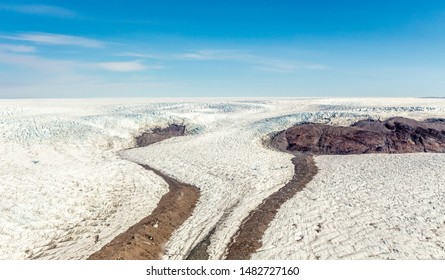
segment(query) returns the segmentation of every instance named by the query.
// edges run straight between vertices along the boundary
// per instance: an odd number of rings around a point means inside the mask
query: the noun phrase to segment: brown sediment
[[[282,204],[302,190],[318,171],[313,159],[313,154],[350,154],[383,153],[437,152],[445,152],[445,119],[428,119],[422,122],[400,117],[395,117],[384,121],[376,120],[362,120],[349,127],[339,127],[310,123],[297,125],[279,133],[270,139],[270,145],[275,149],[295,155],[293,161],[295,173],[292,179],[282,188],[267,198],[245,218],[237,232],[232,239],[227,249],[226,259],[247,259],[262,246],[261,238]]]
[[[210,256],[207,250],[211,242],[210,241],[211,236],[213,235],[216,229],[217,228],[213,228],[204,239],[195,246],[190,252],[186,258],[186,260],[208,260]]]
[[[233,204],[229,207],[225,209],[223,214],[219,220],[219,221],[215,223],[216,225],[207,235],[206,237],[193,248],[191,249],[189,255],[185,258],[188,260],[209,260],[210,256],[208,252],[208,248],[211,243],[211,238],[215,232],[217,228],[221,223],[221,222],[226,220],[240,204],[239,200]]]
[[[248,216],[244,220],[228,247],[227,252],[226,259],[233,260],[249,259],[252,254],[262,246],[261,240],[264,233],[275,216],[282,204],[291,198],[297,193],[302,190],[309,181],[311,181],[318,170],[311,155],[299,154],[292,159],[295,172],[293,178],[282,188],[264,200],[257,208],[250,212]]]
[[[103,247],[88,258],[92,260],[130,260],[137,259],[152,260],[161,259],[164,253],[164,247],[174,231],[186,221],[191,215],[200,196],[199,189],[191,185],[182,183],[154,169],[147,165],[141,165],[146,169],[153,172],[164,179],[169,186],[169,192],[162,196],[156,207],[151,214],[136,224],[130,227],[128,230],[114,238],[111,242]],[[149,139],[154,144],[153,140],[162,141],[155,137],[149,137],[145,132],[145,139]],[[171,125],[174,130],[178,129],[176,125]],[[185,130],[181,130],[183,135]],[[144,144],[149,143],[144,140]]]

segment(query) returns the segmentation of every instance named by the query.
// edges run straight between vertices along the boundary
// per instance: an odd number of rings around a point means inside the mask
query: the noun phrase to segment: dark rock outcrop
[[[349,127],[337,127],[320,124],[309,123],[297,125],[286,130],[277,136],[273,141],[276,147],[292,152],[308,152],[316,154],[353,154],[376,153],[400,153],[423,152],[445,152],[445,122],[441,119],[429,119],[423,122],[419,122],[415,120],[399,117],[395,117],[384,121],[376,120],[363,120],[356,123]]]
[[[142,147],[150,145],[172,137],[183,136],[185,133],[185,126],[182,125],[172,124],[165,128],[155,128],[150,132],[145,132],[141,135],[136,138],[137,146],[138,147]]]

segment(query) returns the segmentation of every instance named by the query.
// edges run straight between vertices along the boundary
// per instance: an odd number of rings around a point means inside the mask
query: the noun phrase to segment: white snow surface
[[[316,156],[316,163],[320,171],[304,190],[283,205],[263,237],[263,247],[254,255],[253,259],[445,259],[445,154],[380,154],[337,156]]]
[[[364,117],[384,118],[398,115],[420,119],[431,117],[445,117],[445,99],[243,99],[168,100],[132,99],[54,100],[0,100],[0,259],[83,259],[99,249],[117,235],[149,214],[167,189],[166,183],[153,173],[145,170],[136,163],[147,164],[181,181],[195,185],[201,190],[201,197],[192,216],[175,232],[166,247],[165,259],[181,259],[216,226],[209,250],[211,259],[223,259],[226,246],[244,218],[265,198],[283,186],[293,175],[292,155],[271,150],[264,145],[270,134],[300,122],[309,121],[346,125]],[[445,207],[438,197],[443,201],[443,155],[397,155],[356,156],[352,159],[316,157],[321,170],[305,191],[320,197],[321,206],[299,194],[284,205],[264,236],[263,246],[254,258],[358,258],[396,256],[419,257],[440,256],[432,234],[427,241],[413,241],[411,234],[421,234],[438,226]],[[308,232],[300,243],[309,245],[300,248],[305,252],[296,252],[290,248],[299,232],[316,225],[318,220],[302,217],[305,222],[296,234],[294,226],[297,212],[313,207],[310,214],[325,219],[320,232],[326,232],[330,220],[333,228],[341,228],[347,236],[356,235],[355,228],[348,222],[361,222],[359,213],[365,212],[378,220],[386,200],[373,198],[373,204],[356,203],[352,214],[341,204],[336,204],[329,194],[357,190],[357,197],[364,197],[382,179],[372,171],[372,161],[377,162],[383,171],[402,163],[409,176],[402,173],[386,171],[391,177],[391,188],[378,187],[381,197],[401,202],[385,211],[385,217],[394,217],[399,213],[424,210],[418,218],[423,220],[419,229],[408,217],[412,227],[401,228],[402,237],[388,233],[382,225],[368,236],[372,246],[353,238],[355,245],[374,249],[372,241],[382,238],[388,243],[407,242],[418,254],[399,251],[383,256],[382,251],[366,251],[361,255],[348,254],[349,243],[338,241],[336,246],[326,247],[340,252],[320,253],[306,248],[317,244]],[[144,148],[122,150],[135,146],[134,136],[155,127],[163,127],[173,123],[186,124],[188,135],[169,139]],[[357,185],[350,181],[349,167],[357,174],[367,174]],[[421,186],[422,194],[411,191],[416,177],[422,177]],[[335,214],[325,210],[324,204],[339,207]],[[398,220],[388,219],[390,225],[407,226]],[[427,165],[416,169],[418,162],[419,156]],[[438,239],[443,235],[443,230],[437,229]],[[348,219],[343,229],[341,219]],[[99,241],[95,244],[95,235],[99,235]],[[430,202],[436,207],[433,212]]]

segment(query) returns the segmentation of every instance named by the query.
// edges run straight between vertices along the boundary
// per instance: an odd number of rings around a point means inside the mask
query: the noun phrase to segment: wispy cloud
[[[315,64],[293,63],[289,63],[285,61],[265,61],[260,64],[256,66],[254,66],[254,69],[267,72],[282,73],[290,73],[294,72],[298,70],[324,70],[329,69],[327,65],[319,64]]]
[[[143,61],[124,61],[90,62],[75,60],[66,60],[46,58],[35,54],[29,53],[11,53],[7,48],[3,49],[2,46],[6,46],[0,44],[0,64],[10,65],[15,67],[19,67],[23,69],[49,73],[67,72],[78,73],[84,72],[85,70],[89,71],[104,70],[114,72],[137,72],[152,69],[159,69],[163,67],[160,65],[154,65],[148,66],[143,63]],[[6,45],[9,49],[12,46]]]
[[[70,45],[82,47],[93,48],[103,47],[103,42],[89,38],[59,34],[43,33],[22,33],[17,35],[0,35],[0,39],[14,40],[19,41],[26,41],[40,44],[55,45]]]
[[[146,70],[147,68],[142,62],[138,61],[129,61],[125,62],[107,62],[99,63],[95,64],[97,67],[106,70],[116,72],[134,72]]]
[[[327,66],[322,64],[306,63],[297,62],[291,59],[286,59],[255,54],[247,51],[226,49],[202,49],[200,50],[169,54],[148,54],[128,52],[119,54],[116,56],[124,56],[140,58],[148,58],[160,60],[171,61],[179,60],[186,61],[197,61],[202,62],[209,61],[228,61],[246,64],[251,66],[252,69],[265,72],[284,73],[291,73],[300,70],[322,70],[327,68]]]
[[[244,52],[232,50],[230,50],[204,49],[206,50],[199,50],[191,52],[187,52],[174,55],[174,57],[178,59],[189,60],[199,60],[203,61],[208,60],[242,60],[244,61],[252,59],[254,56]]]
[[[145,65],[143,60],[129,61],[92,61],[88,59],[62,59],[46,57],[41,53],[17,52],[17,46],[0,44],[0,68],[8,70],[0,76],[0,98],[43,96],[47,97],[56,96],[75,96],[87,96],[91,94],[95,96],[108,96],[113,95],[118,96],[125,92],[130,92],[134,95],[143,94],[149,89],[157,89],[161,86],[146,74],[145,70],[162,68],[158,65]],[[123,73],[115,76],[113,72]]]
[[[291,73],[300,70],[324,70],[328,68],[328,66],[323,64],[318,64],[302,62],[296,62],[291,60],[279,59],[274,59],[261,57],[257,57],[256,62],[254,69],[267,72],[282,73]]]
[[[128,57],[143,58],[160,59],[168,59],[168,56],[163,55],[147,54],[132,52],[123,52],[125,53],[121,53],[115,54],[115,56],[124,57]]]
[[[129,57],[154,59],[161,60],[170,60],[168,61],[176,60],[199,61],[229,60],[245,60],[252,57],[251,55],[239,51],[229,50],[206,49],[204,50],[200,50],[187,52],[173,53],[159,53],[153,54],[133,52],[126,52],[115,54],[115,56]]]
[[[262,56],[241,51],[233,50],[220,50],[208,49],[206,50],[200,50],[192,52],[182,53],[175,56],[178,59],[190,60],[205,61],[218,60],[235,61],[251,65],[253,69],[263,71],[269,72],[284,73],[288,73],[293,72],[302,67],[292,60],[287,60]]]
[[[3,44],[0,44],[0,50],[11,52],[20,53],[32,53],[35,51],[35,47],[31,46],[21,45]]]
[[[81,66],[81,63],[67,60],[60,60],[44,58],[37,55],[24,53],[19,53],[15,54],[11,53],[3,52],[0,49],[0,64],[5,64],[17,67],[20,67],[27,70],[31,70],[35,71],[40,74],[44,72],[53,74],[57,73],[70,71],[76,67]]]
[[[69,18],[73,18],[77,16],[76,12],[60,7],[48,5],[10,5],[0,4],[0,10],[9,11],[26,14],[58,17]]]

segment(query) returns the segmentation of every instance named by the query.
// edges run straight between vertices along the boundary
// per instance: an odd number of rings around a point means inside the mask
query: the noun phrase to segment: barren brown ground
[[[200,194],[199,189],[193,186],[181,183],[149,167],[143,165],[146,169],[154,172],[165,180],[169,185],[169,192],[162,197],[157,206],[150,215],[131,227],[125,232],[118,236],[100,250],[89,257],[89,259],[96,260],[124,260],[139,259],[152,260],[161,259],[164,252],[164,245],[170,238],[172,234],[192,213]]]
[[[154,169],[147,165],[141,165],[146,169],[153,172],[164,179],[169,186],[169,192],[162,197],[155,208],[150,215],[131,227],[125,232],[115,237],[112,241],[90,256],[88,259],[97,260],[127,260],[136,259],[153,260],[160,259],[164,253],[164,248],[165,244],[170,238],[173,232],[190,217],[200,196],[199,189],[191,185],[182,183]],[[150,133],[145,133],[137,139],[138,146],[146,146],[166,139],[172,137],[184,135],[185,127],[176,125],[171,125],[164,129],[155,129]]]
[[[282,204],[294,196],[297,192],[301,191],[317,172],[318,170],[311,155],[297,154],[292,160],[295,172],[293,178],[282,188],[267,198],[245,218],[237,232],[227,250],[227,254],[226,259],[233,260],[249,259],[252,254],[262,246],[261,240],[264,233],[275,216]]]

